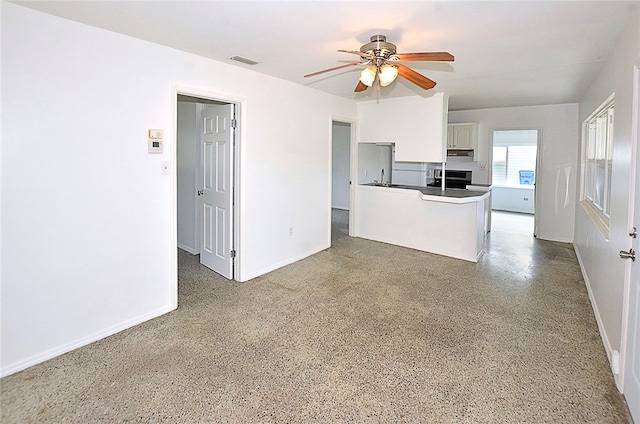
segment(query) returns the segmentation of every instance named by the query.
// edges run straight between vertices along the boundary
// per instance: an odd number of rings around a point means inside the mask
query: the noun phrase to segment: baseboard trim
[[[599,312],[595,297],[592,291],[587,273],[579,251],[576,245],[574,243],[573,247],[578,261],[588,294],[592,308],[607,357],[609,361],[611,371],[612,371],[617,385],[618,383],[618,352],[612,349],[611,345],[607,336],[601,316]]]
[[[178,248],[187,252],[193,255],[198,255],[200,252],[196,250],[191,247],[178,243],[177,246]]]
[[[329,243],[316,248],[312,249],[305,252],[299,255],[289,258],[277,263],[261,269],[255,272],[245,275],[240,276],[239,282],[246,282],[252,279],[260,276],[277,269],[293,263],[320,252],[331,247]]]
[[[29,357],[4,367],[0,371],[0,378],[13,374],[71,351],[107,337],[129,328],[165,314],[177,308],[171,305],[167,305],[148,313],[90,335],[71,342],[45,351]]]

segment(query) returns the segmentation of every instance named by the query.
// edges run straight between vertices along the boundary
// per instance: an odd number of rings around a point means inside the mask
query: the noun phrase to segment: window
[[[582,203],[588,211],[593,220],[608,234],[608,225],[610,213],[611,190],[612,154],[614,119],[614,108],[613,95],[585,121],[583,125],[582,184]]]
[[[525,131],[495,131],[493,142],[492,183],[497,186],[524,187],[533,187],[535,183],[535,177],[538,130],[527,130]]]

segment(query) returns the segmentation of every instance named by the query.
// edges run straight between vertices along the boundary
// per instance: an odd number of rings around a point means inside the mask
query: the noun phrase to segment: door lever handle
[[[623,250],[622,249],[619,253],[620,258],[623,259],[630,259],[633,261],[635,261],[635,253],[636,253],[631,247],[628,252]]]
[[[637,236],[637,231],[636,227],[633,227],[633,228],[629,233],[628,235],[633,238],[636,238]]]
[[[198,190],[197,192],[197,196],[202,196],[204,193],[204,191],[202,190]]]

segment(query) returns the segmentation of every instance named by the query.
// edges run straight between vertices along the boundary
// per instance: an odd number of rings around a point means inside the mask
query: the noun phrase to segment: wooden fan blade
[[[362,62],[353,62],[347,64],[327,69],[304,75],[305,78],[321,74],[323,73],[332,71],[352,66],[354,66],[362,64]]]
[[[358,51],[342,50],[338,50],[338,52],[342,52],[346,53],[355,54],[360,56],[364,58],[371,59],[375,58],[375,56],[371,54],[363,52]]]
[[[406,53],[396,54],[391,57],[395,58],[400,61],[454,61],[454,56],[447,52],[426,52],[424,53]]]
[[[401,64],[393,64],[398,67],[398,74],[413,83],[417,85],[426,90],[433,88],[436,84],[435,82],[415,71]]]
[[[355,92],[361,92],[367,90],[368,86],[364,84],[360,81],[359,81],[354,91]]]

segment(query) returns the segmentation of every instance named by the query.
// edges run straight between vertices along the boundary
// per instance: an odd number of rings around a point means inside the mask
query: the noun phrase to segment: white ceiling
[[[398,53],[413,52],[448,51],[456,57],[455,63],[412,62],[407,65],[438,83],[434,90],[450,94],[450,110],[456,110],[578,102],[586,88],[593,82],[617,38],[639,6],[640,1],[520,1],[463,2],[459,1],[385,1],[361,2],[304,0],[279,2],[269,1],[86,1],[14,1],[22,5],[90,25],[125,34],[277,77],[350,99],[367,100],[383,97],[396,97],[428,93],[406,80],[400,79],[377,92],[373,87],[362,93],[354,93],[361,67],[352,67],[308,78],[302,75],[357,60],[358,56],[337,52],[338,49],[357,50],[375,34],[386,35],[388,41],[398,45]],[[229,59],[236,55],[255,60],[260,63],[251,67]]]

